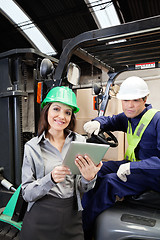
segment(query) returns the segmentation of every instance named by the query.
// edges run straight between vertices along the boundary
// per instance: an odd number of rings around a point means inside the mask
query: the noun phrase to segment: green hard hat
[[[59,102],[67,105],[71,107],[72,108],[74,113],[78,112],[79,110],[78,105],[77,107],[76,96],[75,94],[70,88],[62,86],[60,87],[55,87],[50,90],[47,95],[43,101],[41,105],[42,109],[47,103],[54,102]]]

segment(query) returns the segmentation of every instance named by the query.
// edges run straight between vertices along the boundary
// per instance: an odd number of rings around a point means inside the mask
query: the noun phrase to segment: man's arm
[[[101,130],[110,131],[120,131],[127,132],[128,123],[128,119],[125,115],[124,113],[121,113],[117,115],[113,115],[111,118],[110,116],[106,116],[96,117],[97,118],[93,119],[93,121],[95,120],[99,122],[100,122],[100,128]]]

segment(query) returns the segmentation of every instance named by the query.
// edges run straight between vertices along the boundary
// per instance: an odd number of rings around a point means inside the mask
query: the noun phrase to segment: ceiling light
[[[0,0],[0,7],[1,9],[8,17],[12,23],[16,24],[16,27],[23,31],[24,35],[26,35],[28,39],[29,38],[33,45],[37,47],[41,52],[50,55],[54,55],[56,54],[56,50],[54,48],[48,41],[44,36],[42,33],[35,25],[32,21],[25,13],[14,1],[10,0]]]
[[[118,17],[114,6],[111,0],[85,0],[87,5],[96,21],[99,28],[104,28],[116,25],[120,25],[120,22]]]

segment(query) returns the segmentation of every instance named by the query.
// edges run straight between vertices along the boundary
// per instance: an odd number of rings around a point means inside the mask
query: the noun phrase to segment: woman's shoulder
[[[36,145],[39,143],[39,138],[40,137],[36,136],[32,138],[28,141],[27,141],[25,145],[31,146]]]

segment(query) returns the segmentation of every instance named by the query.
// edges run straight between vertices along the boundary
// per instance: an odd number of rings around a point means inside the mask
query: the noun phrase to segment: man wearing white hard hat
[[[126,79],[121,85],[117,98],[122,100],[122,106],[123,112],[117,115],[109,116],[108,117],[104,116],[98,117],[88,122],[84,126],[84,130],[90,134],[98,134],[100,130],[109,131],[121,131],[127,133],[128,147],[125,155],[125,159],[121,161],[113,161],[103,162],[103,165],[98,175],[97,182],[95,188],[84,195],[82,202],[84,209],[83,214],[84,228],[87,234],[93,226],[96,217],[104,210],[114,205],[117,195],[120,199],[128,195],[136,195],[148,190],[154,190],[160,192],[160,112],[157,110],[152,108],[151,104],[146,104],[147,97],[149,94],[149,90],[147,85],[143,79],[135,76],[133,76]],[[90,239],[88,235],[88,240]]]

